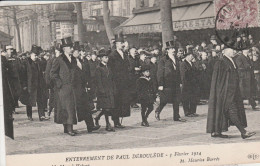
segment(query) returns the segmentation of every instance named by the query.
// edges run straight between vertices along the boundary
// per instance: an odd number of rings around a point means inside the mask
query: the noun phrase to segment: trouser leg
[[[195,96],[194,98],[191,98],[190,101],[190,113],[192,114],[196,113],[197,104],[197,100]]]
[[[28,106],[28,104],[26,107],[27,117],[32,118],[32,106]]]
[[[182,101],[183,105],[184,113],[186,116],[191,114],[190,109],[190,105],[189,100],[185,99],[184,101],[183,99],[183,103]]]
[[[161,112],[166,105],[168,103],[161,103],[161,101],[155,112],[157,113],[161,113]]]
[[[142,122],[145,122],[146,118],[145,119],[145,114],[147,109],[147,105],[143,103],[141,103],[141,112]]]
[[[154,108],[152,103],[148,105],[148,108],[145,115],[146,119],[147,119],[149,115],[153,110]]]
[[[94,122],[92,116],[87,116],[87,118],[85,120],[86,125],[88,130],[93,128],[94,126]]]
[[[252,97],[249,98],[249,104],[253,107],[251,108],[255,108],[256,107],[256,103],[254,98]]]
[[[180,118],[179,111],[179,98],[176,96],[173,101],[173,118],[174,120],[178,120]]]
[[[228,110],[229,118],[231,121],[238,129],[241,133],[246,133],[246,131],[243,125],[240,120],[238,115],[238,111],[235,104],[232,104],[231,108]]]

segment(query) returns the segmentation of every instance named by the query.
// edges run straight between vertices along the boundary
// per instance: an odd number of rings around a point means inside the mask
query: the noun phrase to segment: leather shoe
[[[176,119],[173,121],[186,122],[187,120],[180,118]]]
[[[29,121],[33,121],[33,118],[32,117],[28,117],[28,118]]]
[[[241,134],[241,137],[244,139],[251,137],[257,133],[254,132],[245,132],[247,133]]]
[[[155,112],[155,117],[159,122],[160,118],[160,113],[159,112]]]
[[[211,136],[212,137],[226,138],[228,138],[228,135],[224,135],[220,133],[212,133]]]
[[[96,125],[96,126],[89,128],[88,127],[88,132],[91,133],[93,131],[98,130],[101,126],[100,125]]]
[[[77,134],[73,132],[67,132],[67,134],[71,136],[75,136]]]
[[[110,131],[115,132],[115,130],[110,124],[106,126],[106,131]]]
[[[124,126],[119,123],[115,125],[115,128],[125,128],[125,126]]]
[[[192,117],[198,117],[200,115],[196,113],[191,114],[194,116]]]

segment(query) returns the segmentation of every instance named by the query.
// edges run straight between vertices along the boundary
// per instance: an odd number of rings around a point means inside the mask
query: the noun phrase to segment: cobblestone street
[[[78,136],[72,137],[63,133],[63,126],[53,122],[53,113],[49,121],[39,121],[36,108],[34,108],[33,115],[34,121],[28,121],[26,115],[25,106],[22,106],[16,111],[20,113],[14,115],[14,124],[15,140],[12,140],[6,137],[6,148],[7,155],[16,154],[52,153],[61,152],[88,151],[133,148],[160,147],[173,146],[201,145],[227,143],[243,143],[260,141],[260,120],[259,122],[260,111],[254,111],[246,104],[246,109],[248,124],[248,130],[257,132],[256,136],[246,140],[242,139],[238,130],[234,127],[230,127],[230,129],[227,133],[230,137],[229,139],[211,138],[210,135],[205,133],[206,129],[207,109],[207,105],[199,105],[196,112],[201,116],[192,118],[187,118],[187,123],[173,122],[172,117],[173,114],[171,105],[167,105],[161,113],[161,121],[157,121],[154,116],[154,110],[148,119],[151,127],[141,127],[141,120],[140,109],[132,109],[131,113],[131,117],[123,119],[123,124],[127,127],[124,129],[116,129],[116,132],[107,132],[105,129],[105,121],[103,116],[100,121],[102,128],[92,133],[87,132],[84,122],[79,123],[73,128],[79,131]],[[183,118],[183,110],[181,105],[180,110],[181,115]]]

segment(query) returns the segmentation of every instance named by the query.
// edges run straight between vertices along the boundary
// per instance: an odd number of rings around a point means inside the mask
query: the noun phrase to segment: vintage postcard
[[[103,166],[114,165],[123,166],[142,165],[153,166],[157,165],[168,166],[193,166],[255,164],[260,163],[260,37],[260,1],[256,0],[136,0],[90,1],[0,1],[0,10],[1,96],[0,111],[1,151],[0,166]]]

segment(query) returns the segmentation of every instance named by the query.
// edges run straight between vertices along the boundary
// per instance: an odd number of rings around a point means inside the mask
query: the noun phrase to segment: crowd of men
[[[43,51],[40,46],[33,45],[30,52],[17,54],[16,50],[11,46],[6,46],[1,52],[5,119],[5,131],[7,136],[13,138],[13,114],[17,113],[14,109],[19,107],[19,101],[26,106],[28,120],[33,121],[32,114],[32,107],[37,106],[40,121],[49,120],[52,111],[54,115],[54,122],[64,126],[64,132],[71,136],[78,134],[73,128],[78,122],[85,121],[89,133],[100,128],[99,121],[103,114],[105,118],[107,131],[115,131],[115,128],[124,128],[122,121],[124,117],[129,117],[131,108],[139,108],[138,102],[141,106],[141,126],[149,127],[148,118],[151,112],[155,109],[155,118],[160,121],[160,114],[167,103],[173,105],[173,120],[179,122],[186,122],[187,120],[180,117],[179,108],[182,104],[185,117],[192,118],[199,116],[196,112],[197,104],[209,104],[207,131],[213,137],[228,138],[221,132],[226,131],[231,121],[240,130],[242,138],[252,137],[256,133],[246,131],[246,118],[243,100],[248,100],[254,110],[259,110],[255,101],[259,99],[260,81],[260,72],[259,49],[255,46],[239,51],[226,46],[217,42],[216,36],[212,35],[208,44],[204,42],[196,46],[190,45],[184,46],[176,39],[165,43],[166,47],[163,51],[161,47],[141,48],[129,47],[129,43],[122,36],[117,36],[112,40],[113,45],[110,49],[100,48],[86,48],[77,41],[73,42],[71,37],[61,39],[61,43],[56,43],[49,51]],[[238,40],[233,46],[242,48],[244,43],[253,44],[249,35],[249,39]],[[158,107],[154,108],[157,96],[160,100]],[[111,117],[114,125],[109,122]],[[97,112],[93,119],[93,112]]]

